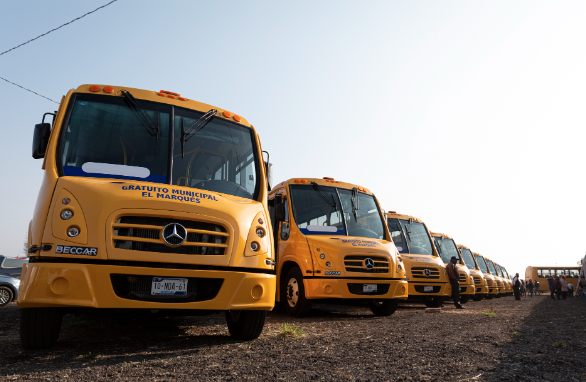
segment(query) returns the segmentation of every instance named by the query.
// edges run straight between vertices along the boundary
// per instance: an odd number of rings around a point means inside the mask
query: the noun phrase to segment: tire
[[[232,311],[226,311],[226,321],[231,337],[237,340],[249,341],[258,338],[262,331],[264,325],[267,312],[263,310],[234,310]]]
[[[389,316],[393,314],[396,310],[399,304],[399,299],[385,299],[381,300],[369,299],[368,302],[369,307],[373,314],[377,316]]]
[[[62,311],[57,308],[24,308],[20,310],[20,335],[22,347],[27,350],[37,350],[51,347],[57,342],[61,327],[63,315]]]
[[[464,295],[466,296],[461,296],[460,299],[460,303],[463,304],[467,303],[470,299],[470,296],[468,295]]]
[[[477,302],[482,300],[484,298],[481,296],[474,296],[473,295],[472,300]]]
[[[1,286],[0,289],[0,307],[2,307],[6,305],[11,302],[14,296],[13,292],[10,288],[5,286]]]
[[[289,269],[286,276],[282,281],[281,290],[281,299],[284,303],[286,311],[290,316],[297,317],[303,317],[309,315],[311,310],[312,302],[306,298],[301,270],[294,266],[293,268]]]
[[[427,307],[432,308],[440,308],[443,304],[445,300],[445,296],[436,296],[432,297],[425,297],[424,299],[424,303]]]

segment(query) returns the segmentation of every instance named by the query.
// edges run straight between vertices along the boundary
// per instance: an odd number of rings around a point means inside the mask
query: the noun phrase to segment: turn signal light
[[[95,85],[91,86],[90,86],[89,90],[93,92],[98,92],[102,89],[99,86]]]
[[[110,93],[108,94],[114,93],[114,88],[109,86],[107,86],[103,88],[103,91],[106,93]]]

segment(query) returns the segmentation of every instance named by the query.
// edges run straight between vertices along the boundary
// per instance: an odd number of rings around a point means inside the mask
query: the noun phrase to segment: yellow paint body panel
[[[325,179],[309,178],[297,178],[282,182],[276,185],[269,195],[270,200],[279,194],[287,198],[289,217],[290,237],[286,240],[280,240],[278,244],[277,257],[277,299],[281,301],[281,292],[282,281],[285,276],[283,272],[284,267],[295,266],[299,267],[304,277],[305,294],[307,299],[406,299],[408,290],[406,276],[403,263],[399,259],[399,253],[390,238],[390,233],[385,232],[386,238],[382,240],[370,238],[334,235],[306,235],[300,231],[291,212],[292,208],[289,185],[296,185],[310,187],[311,181],[325,187],[334,187],[351,190],[358,185],[345,182],[333,182]],[[361,272],[348,272],[344,265],[344,257],[353,255],[368,257],[384,257],[389,263],[389,273],[368,273],[366,268]],[[374,295],[356,294],[350,292],[348,285],[353,283],[358,284],[389,284],[389,289],[387,293]],[[372,195],[380,210],[380,206],[374,195],[368,190],[362,188],[361,192]],[[340,272],[334,275],[325,275],[326,272]],[[300,179],[305,179],[304,183],[300,183]],[[324,259],[319,258],[323,253]],[[326,263],[330,264],[329,268]]]
[[[18,301],[19,307],[47,307],[51,306],[117,308],[234,310],[245,309],[270,310],[274,307],[276,279],[274,274],[272,230],[268,217],[267,196],[267,178],[264,165],[258,166],[259,190],[257,198],[253,200],[216,192],[165,184],[113,178],[58,176],[57,142],[63,127],[65,112],[74,93],[90,93],[88,85],[83,85],[63,96],[52,130],[43,165],[44,173],[29,231],[29,246],[51,246],[50,250],[36,251],[23,273]],[[226,244],[209,243],[206,247],[225,246],[224,255],[189,255],[177,253],[138,251],[115,247],[117,219],[122,216],[152,217],[185,220],[216,224],[225,228]],[[163,303],[133,300],[119,297],[115,294],[110,276],[114,273],[160,277],[220,278],[224,280],[216,297],[208,301],[173,303]],[[112,97],[121,97],[121,90],[127,90],[137,99],[169,104],[204,112],[210,110],[213,106],[187,99],[183,101],[159,96],[153,91],[114,86]],[[256,131],[243,117],[239,123],[252,129],[258,158],[262,158],[262,148]],[[82,234],[75,238],[66,236],[66,228],[73,224],[80,227]],[[69,221],[63,221],[59,214],[65,209],[74,210],[74,217]],[[96,256],[83,256],[78,247],[97,248]],[[161,237],[134,240],[168,246]],[[252,240],[258,241],[261,250],[254,254],[249,250]],[[263,228],[267,234],[262,238],[253,237],[256,228]],[[56,253],[57,246],[68,248],[67,253]],[[217,118],[231,119],[221,114],[225,109],[215,108],[219,111]],[[65,206],[61,202],[64,197],[71,199],[71,203]],[[163,266],[144,266],[145,263],[163,263]],[[157,194],[170,195],[174,198],[159,198]],[[68,251],[77,248],[77,252],[73,254]]]
[[[445,266],[435,247],[432,239],[433,256],[426,255],[401,253],[400,255],[404,263],[408,279],[409,287],[409,297],[431,297],[438,296],[451,297],[451,287]],[[392,218],[408,220],[412,219],[417,222],[424,224],[428,233],[432,237],[429,231],[421,219],[409,215],[393,213],[386,213],[386,219]],[[427,269],[438,272],[438,278],[425,277],[424,270]],[[422,292],[424,286],[431,286],[435,287],[433,292]]]

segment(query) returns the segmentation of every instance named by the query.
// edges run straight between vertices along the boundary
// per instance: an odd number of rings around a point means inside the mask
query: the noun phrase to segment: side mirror
[[[268,162],[265,162],[265,164],[267,171],[267,180],[268,190],[271,191],[273,184],[273,164]]]
[[[51,130],[51,125],[48,123],[35,124],[32,148],[32,157],[35,159],[39,159],[44,158],[48,143]]]
[[[285,219],[285,205],[282,201],[278,201],[275,206],[275,218],[277,222],[284,221]]]

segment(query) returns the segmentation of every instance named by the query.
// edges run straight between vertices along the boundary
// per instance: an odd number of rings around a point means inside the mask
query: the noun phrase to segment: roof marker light
[[[303,184],[307,183],[307,180],[303,179],[302,178],[301,183],[305,183]]]
[[[107,86],[103,88],[103,91],[106,93],[110,93],[108,94],[114,93],[114,88],[109,86]]]
[[[224,117],[229,118],[230,118],[232,114],[231,113],[227,111],[223,111],[223,113],[222,113]]]
[[[101,90],[100,86],[94,85],[92,86],[90,86],[89,90],[93,92],[99,92]]]
[[[239,122],[241,121],[241,117],[237,115],[234,115],[233,118],[235,121]]]
[[[300,183],[300,180],[299,179],[295,179],[295,183]]]
[[[182,101],[186,101],[186,98],[180,97],[178,97],[178,100]]]
[[[176,97],[180,97],[181,95],[177,93],[172,92],[163,90],[160,90],[160,93],[163,93],[178,96]]]
[[[323,179],[328,180],[332,180],[333,182],[334,178],[330,177],[323,177]]]
[[[156,93],[158,96],[165,97],[165,94],[163,93]]]
[[[167,95],[168,98],[174,99],[177,98],[173,95]]]

